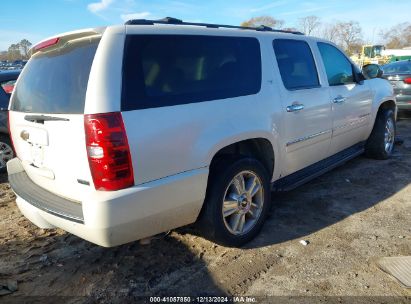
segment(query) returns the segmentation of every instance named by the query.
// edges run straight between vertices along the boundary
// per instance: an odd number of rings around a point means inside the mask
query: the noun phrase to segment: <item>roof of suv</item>
[[[274,29],[270,27],[263,25],[256,27],[237,26],[217,24],[205,23],[183,22],[182,20],[171,17],[165,17],[165,18],[157,20],[138,19],[128,20],[124,25],[151,25],[160,24],[177,25],[196,26],[210,28],[223,28],[230,29],[249,30],[253,30],[261,32],[275,32],[288,33],[300,35],[305,35],[298,31],[286,30]]]
[[[127,27],[136,28],[134,27],[149,29],[149,27],[173,30],[181,30],[184,28],[188,29],[193,32],[211,33],[215,33],[216,30],[221,31],[221,34],[226,35],[226,34],[231,35],[241,32],[256,33],[252,35],[276,34],[304,36],[306,38],[313,38],[310,36],[306,36],[302,33],[298,31],[274,29],[270,27],[263,25],[256,27],[249,27],[217,24],[203,23],[185,22],[179,19],[169,17],[157,20],[137,19],[130,20],[124,23],[123,27]],[[46,45],[47,49],[60,47],[68,41],[78,39],[82,39],[94,36],[95,37],[101,37],[107,28],[112,28],[119,27],[119,25],[112,25],[114,26],[82,29],[58,34],[47,38],[39,42],[30,49],[29,53],[33,55]]]

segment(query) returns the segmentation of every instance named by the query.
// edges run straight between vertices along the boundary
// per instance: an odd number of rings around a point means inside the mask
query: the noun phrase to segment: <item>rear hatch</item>
[[[394,90],[394,94],[398,97],[404,96],[411,95],[411,61],[398,61],[400,62],[395,62],[382,66],[384,72],[382,77],[386,79],[392,84]]]
[[[81,202],[86,183],[92,183],[85,144],[84,119],[84,109],[86,93],[91,66],[102,34],[90,30],[71,34],[45,41],[34,47],[34,53],[22,72],[16,86],[11,100],[9,113],[12,138],[16,153],[31,180],[38,185],[57,195]]]
[[[411,95],[411,72],[408,74],[384,74],[383,77],[389,81],[393,87],[395,95]]]

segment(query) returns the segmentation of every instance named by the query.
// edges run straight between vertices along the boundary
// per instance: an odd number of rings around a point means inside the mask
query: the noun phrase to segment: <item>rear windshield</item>
[[[260,46],[257,38],[241,37],[201,36],[181,35],[129,35],[126,40],[123,70],[122,110],[130,110],[159,107],[191,103],[249,95],[258,93],[261,86],[261,61]]]
[[[36,53],[29,61],[21,74],[12,99],[11,110],[24,112],[56,114],[60,113],[75,114],[84,113],[85,95],[92,62],[98,45],[98,41],[93,41],[85,40],[74,44],[71,43],[62,48]]]
[[[402,61],[398,62],[395,62],[381,66],[385,74],[397,73],[400,74],[411,74],[411,62],[409,61]]]

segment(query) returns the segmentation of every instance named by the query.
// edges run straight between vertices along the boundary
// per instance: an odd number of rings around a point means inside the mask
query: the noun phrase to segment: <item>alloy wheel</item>
[[[384,146],[385,150],[387,153],[391,153],[392,150],[394,145],[395,139],[395,130],[393,118],[389,117],[386,122],[385,128],[384,139]]]
[[[243,235],[250,231],[255,225],[260,217],[264,203],[264,190],[263,185],[259,177],[254,172],[248,171],[242,171],[233,178],[226,189],[222,208],[222,212],[224,223],[229,232],[235,235]]]

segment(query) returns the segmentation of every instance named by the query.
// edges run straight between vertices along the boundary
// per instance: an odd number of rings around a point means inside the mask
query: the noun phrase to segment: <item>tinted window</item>
[[[312,53],[308,44],[304,41],[285,39],[278,39],[273,42],[275,54],[284,86],[289,90],[298,89],[310,88],[319,86],[318,75]]]
[[[333,46],[329,44],[325,43],[318,43],[319,50],[323,60],[329,84],[330,86],[341,85],[354,82],[353,71],[353,67],[351,63],[342,52]]]
[[[261,86],[261,59],[259,42],[255,38],[177,35],[129,35],[126,40],[123,68],[123,81],[122,110],[131,110],[167,106],[249,95],[258,93]]]
[[[395,62],[385,65],[382,66],[382,68],[385,74],[392,74],[390,73],[397,74],[411,74],[411,62],[409,61],[398,61],[400,62]]]
[[[74,44],[69,44],[65,47],[49,51],[39,52],[30,59],[20,76],[19,84],[15,89],[16,91],[13,97],[11,109],[17,111],[39,113],[63,113],[78,114],[84,112],[85,95],[91,66],[97,47],[98,42],[90,43],[89,40]]]

